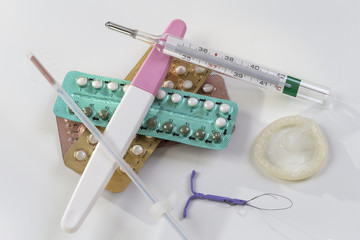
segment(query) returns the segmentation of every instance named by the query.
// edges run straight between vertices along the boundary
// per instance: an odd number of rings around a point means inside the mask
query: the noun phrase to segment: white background
[[[65,167],[62,161],[57,129],[52,107],[57,96],[48,84],[26,62],[24,56],[31,49],[61,83],[67,71],[74,70],[123,79],[149,46],[104,28],[104,23],[110,20],[120,24],[152,33],[162,33],[170,21],[177,18],[183,19],[188,25],[186,39],[203,44],[290,74],[328,86],[333,90],[337,102],[332,108],[325,110],[282,96],[275,95],[235,80],[226,81],[231,98],[239,107],[236,130],[227,149],[218,152],[182,145],[157,149],[140,172],[140,176],[159,197],[173,199],[174,216],[193,239],[358,239],[360,214],[360,182],[359,137],[360,122],[359,79],[360,5],[358,1],[185,1],[98,1],[26,1],[0,0],[0,61],[1,83],[0,87],[1,109],[0,221],[0,239],[175,239],[179,238],[166,222],[154,220],[147,210],[151,204],[132,185],[121,194],[104,193],[104,197],[99,200],[79,231],[73,234],[62,233],[59,222],[80,176]],[[298,182],[281,181],[260,172],[250,158],[251,147],[256,137],[265,126],[278,118],[298,114],[309,117],[321,126],[329,142],[329,160],[321,171],[310,179]],[[189,194],[189,179],[193,169],[199,172],[195,186],[200,192],[246,199],[264,192],[276,192],[287,196],[295,202],[293,208],[285,211],[269,212],[201,200],[192,202],[187,220],[181,218],[182,209]]]

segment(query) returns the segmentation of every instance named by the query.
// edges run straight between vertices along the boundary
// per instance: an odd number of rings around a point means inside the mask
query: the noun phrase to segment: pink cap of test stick
[[[134,78],[131,84],[150,93],[155,96],[156,96],[161,85],[167,73],[171,63],[171,57],[162,53],[155,48],[153,48],[149,54],[138,72]],[[181,20],[177,19],[172,21],[164,32],[178,37],[184,37],[186,30],[186,24]]]

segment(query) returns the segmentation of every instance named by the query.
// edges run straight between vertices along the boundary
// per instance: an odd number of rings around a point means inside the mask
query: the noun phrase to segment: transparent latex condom
[[[323,133],[316,123],[310,119],[299,116],[288,116],[275,121],[269,125],[261,132],[256,141],[253,148],[253,157],[256,163],[266,172],[281,179],[290,180],[301,180],[312,176],[322,167],[325,162],[327,156],[328,148],[326,139]]]

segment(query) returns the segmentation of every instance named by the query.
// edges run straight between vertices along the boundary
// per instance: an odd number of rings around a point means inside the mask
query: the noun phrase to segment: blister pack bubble
[[[209,149],[220,150],[224,148],[228,145],[234,125],[238,107],[235,103],[229,100],[214,98],[192,93],[166,88],[160,88],[163,93],[163,99],[156,98],[151,107],[143,123],[138,132],[138,134],[179,142],[186,144]],[[62,86],[74,100],[84,111],[96,126],[106,127],[112,115],[125,93],[126,87],[130,82],[128,81],[93,75],[74,71],[67,74],[63,82]],[[55,115],[66,119],[79,122],[79,120],[66,105],[61,98],[57,98],[54,108]],[[213,106],[210,110],[205,109],[205,102]],[[223,105],[227,111],[221,111]],[[115,89],[108,86],[117,86]],[[193,100],[191,104],[189,100]]]

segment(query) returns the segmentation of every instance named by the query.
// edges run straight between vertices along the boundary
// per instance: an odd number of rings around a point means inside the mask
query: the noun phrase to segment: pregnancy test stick
[[[114,113],[107,127],[103,133],[113,144],[120,156],[124,156],[126,152],[148,111],[158,91],[171,63],[171,57],[163,54],[154,48],[150,53],[127,90],[123,98]],[[61,220],[61,225],[65,232],[75,232],[83,222],[118,166],[117,163],[110,161],[106,151],[100,142],[92,155],[83,173]],[[186,26],[184,22],[180,20],[173,20],[164,32],[180,37],[184,37],[186,30]]]

